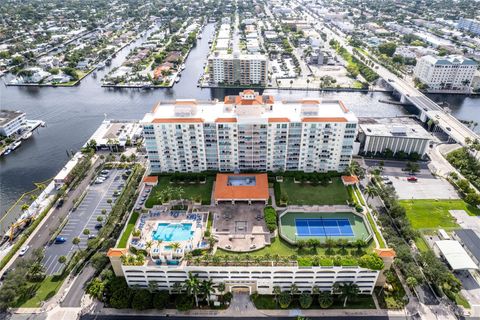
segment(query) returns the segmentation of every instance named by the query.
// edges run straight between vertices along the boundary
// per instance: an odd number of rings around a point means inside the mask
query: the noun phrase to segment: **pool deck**
[[[131,237],[127,245],[132,246],[138,249],[146,249],[146,244],[150,241],[154,243],[150,249],[151,258],[164,260],[169,259],[182,258],[186,252],[197,248],[202,241],[204,232],[206,228],[206,224],[208,212],[188,212],[170,211],[166,206],[156,206],[147,213],[142,214],[135,225],[135,230],[141,230],[141,237]],[[188,240],[179,240],[165,241],[153,239],[153,234],[157,229],[159,223],[191,223],[193,234]],[[176,242],[180,244],[180,248],[177,252],[173,252],[169,247]]]
[[[264,204],[229,204],[223,203],[216,206],[212,211],[214,211],[214,219],[212,229],[213,234],[217,242],[218,247],[228,251],[243,252],[254,251],[262,248],[270,243],[270,234],[266,226],[263,216]]]

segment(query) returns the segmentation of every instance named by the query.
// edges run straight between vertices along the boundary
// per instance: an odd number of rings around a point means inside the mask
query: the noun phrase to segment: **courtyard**
[[[310,183],[296,183],[293,177],[284,177],[283,182],[275,182],[276,191],[275,193],[277,205],[280,205],[280,201],[283,195],[286,195],[288,199],[288,205],[345,205],[350,198],[350,197],[346,188],[339,177],[335,177],[331,178],[331,181],[324,184]]]

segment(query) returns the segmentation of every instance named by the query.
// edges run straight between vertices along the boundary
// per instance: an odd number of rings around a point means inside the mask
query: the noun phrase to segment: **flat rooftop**
[[[421,139],[427,139],[434,140],[433,136],[414,120],[408,117],[395,117],[393,118],[359,118],[359,128],[365,135],[370,136],[399,137],[407,137]]]
[[[7,110],[2,109],[1,111],[0,109],[0,126],[4,126],[5,125],[9,122],[18,117],[25,114],[25,113],[19,111],[15,111]]]
[[[455,230],[455,234],[472,255],[474,256],[477,261],[480,261],[480,239],[476,232],[474,230],[470,229],[457,229],[459,230]]]
[[[453,270],[462,270],[479,269],[475,263],[468,254],[459,242],[454,240],[440,240],[435,242],[435,244],[438,248],[447,261],[450,266]]]
[[[226,96],[224,101],[198,101],[194,99],[178,99],[174,101],[163,101],[158,103],[151,112],[146,114],[142,122],[147,123],[177,122],[190,123],[200,122],[210,123],[221,122],[258,123],[281,122],[357,122],[356,116],[339,100],[325,100],[304,98],[297,100],[290,100],[276,101],[273,96],[266,95],[262,96],[252,90],[246,90],[238,96]]]
[[[219,173],[216,177],[214,196],[216,201],[247,200],[268,200],[269,196],[268,187],[268,177],[266,173],[258,174],[227,174]]]

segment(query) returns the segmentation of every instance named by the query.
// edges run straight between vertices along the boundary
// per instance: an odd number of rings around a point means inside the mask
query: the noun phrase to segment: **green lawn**
[[[128,222],[124,232],[121,237],[117,247],[120,248],[126,248],[127,242],[129,237],[132,232],[136,222],[139,216],[139,213],[137,212],[133,212]]]
[[[65,278],[64,276],[48,276],[40,283],[32,283],[32,286],[38,286],[35,296],[27,300],[18,301],[17,307],[28,308],[35,308],[40,307],[41,303],[49,299],[55,295],[61,286]]]
[[[288,195],[288,205],[325,205],[346,204],[346,201],[350,199],[347,190],[339,177],[332,178],[332,183],[325,186],[319,185],[313,185],[305,183],[294,183],[294,179],[291,177],[285,177],[283,182],[278,182],[280,186],[281,191]]]
[[[183,199],[191,199],[197,197],[201,197],[202,204],[209,205],[211,200],[211,195],[214,179],[214,177],[207,176],[206,183],[193,183],[195,184],[187,183],[170,183],[170,177],[166,176],[160,176],[159,179],[158,185],[154,187],[149,197],[145,203],[146,208],[151,208],[155,205],[160,204],[159,197],[160,192],[167,186],[174,187],[181,187],[184,192]]]
[[[420,252],[426,252],[430,250],[429,246],[428,245],[422,235],[421,235],[415,239],[415,243],[417,247]]]
[[[471,307],[469,303],[465,297],[460,293],[460,292],[456,294],[455,299],[456,297],[455,301],[457,305],[462,306],[465,308],[469,309]]]
[[[406,209],[407,215],[412,225],[416,229],[458,228],[458,225],[450,214],[448,210],[465,210],[470,215],[480,215],[480,209],[476,208],[467,204],[462,200],[403,200],[398,202]]]
[[[282,257],[289,257],[293,255],[309,257],[310,256],[330,256],[341,255],[346,256],[345,254],[340,252],[340,248],[333,248],[331,253],[327,255],[326,248],[319,247],[315,250],[310,248],[307,248],[299,250],[282,239],[277,236],[272,241],[271,245],[256,251],[244,253],[240,252],[232,252],[223,250],[219,248],[216,251],[215,255],[242,255],[259,256],[263,256],[267,254],[273,256],[277,254]],[[375,246],[374,241],[370,241],[369,246],[365,247],[364,250],[367,253],[372,252]],[[347,248],[347,255],[350,255],[350,251],[351,252],[355,253],[356,249],[354,248]]]

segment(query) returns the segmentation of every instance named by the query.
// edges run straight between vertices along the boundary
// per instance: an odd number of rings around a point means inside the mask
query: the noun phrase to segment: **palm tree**
[[[157,281],[152,281],[154,280],[150,281],[149,281],[148,285],[148,289],[150,293],[152,293],[158,290],[158,285]]]
[[[364,191],[364,192],[367,196],[367,203],[369,199],[374,197],[378,195],[379,192],[377,188],[374,186],[370,184],[368,185],[367,185]]]
[[[182,290],[182,284],[179,282],[175,282],[172,287],[172,293],[179,294]]]
[[[28,210],[30,206],[28,204],[24,203],[25,204],[22,204],[21,208],[20,208],[22,212],[24,212]]]
[[[110,205],[111,209],[113,209],[112,202],[113,202],[112,199],[107,199],[107,203]]]
[[[67,259],[66,256],[63,255],[58,258],[58,263],[62,264],[66,263]]]
[[[308,91],[310,81],[311,80],[307,78],[306,82],[307,84],[307,89]]]
[[[274,298],[276,303],[278,303],[278,297],[281,293],[282,292],[280,286],[274,286],[273,289]]]
[[[188,295],[193,295],[195,300],[196,307],[198,307],[198,294],[200,290],[200,283],[198,279],[198,275],[189,272],[187,281],[185,279],[184,286],[186,291]]]
[[[337,293],[340,297],[340,298],[344,299],[344,304],[343,306],[345,309],[348,298],[352,298],[356,297],[359,293],[359,289],[357,285],[355,283],[349,282],[338,282],[334,283],[333,288],[334,293]]]
[[[279,255],[280,254],[275,254],[273,257],[274,262],[275,260],[275,265],[279,265],[278,264],[281,259]]]
[[[332,253],[332,248],[334,247],[335,243],[335,241],[333,239],[329,238],[328,237],[325,241],[325,247],[327,248],[326,253],[328,254]]]
[[[83,232],[83,234],[88,236],[90,234],[90,230],[88,229],[84,229]]]
[[[320,289],[319,287],[315,285],[315,286],[312,287],[312,294],[314,295],[318,295],[320,293]]]
[[[322,292],[319,294],[318,301],[321,308],[329,308],[333,303],[333,299],[332,295],[328,292]]]
[[[297,295],[299,292],[298,286],[294,283],[292,283],[290,287],[290,294],[293,295]]]
[[[79,250],[80,248],[79,243],[80,245],[81,239],[78,237],[76,237],[72,239],[72,243],[78,247]]]
[[[153,241],[150,240],[146,242],[145,247],[148,255],[151,256],[151,249],[153,245]]]
[[[215,287],[214,289],[213,281],[210,279],[206,280],[203,280],[200,286],[200,290],[204,296],[207,301],[208,304],[210,304],[210,298],[211,294],[215,292]]]

